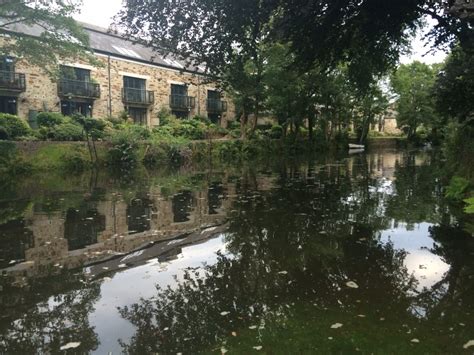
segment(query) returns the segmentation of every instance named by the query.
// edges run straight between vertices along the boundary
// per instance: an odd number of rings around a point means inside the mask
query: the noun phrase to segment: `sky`
[[[80,21],[107,28],[112,21],[112,17],[119,11],[122,5],[122,0],[83,0],[83,4],[81,13],[74,17]],[[426,46],[422,38],[424,33],[419,33],[412,46],[413,48],[413,53],[408,56],[404,56],[399,60],[404,64],[409,63],[414,60],[418,60],[425,63],[430,64],[442,62],[447,55],[443,52],[436,52],[425,55],[429,50],[429,46]],[[433,21],[428,21],[428,26],[433,25]]]

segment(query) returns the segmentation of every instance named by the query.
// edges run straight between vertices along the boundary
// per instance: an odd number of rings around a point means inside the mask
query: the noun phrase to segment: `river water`
[[[45,174],[6,183],[0,197],[0,354],[65,353],[130,354],[259,353],[285,354],[292,353],[430,353],[448,354],[470,353],[474,352],[474,220],[462,214],[462,208],[444,199],[442,162],[436,152],[381,150],[364,154],[296,160],[269,161],[263,164],[170,171],[141,171],[126,178],[95,172],[73,176]]]

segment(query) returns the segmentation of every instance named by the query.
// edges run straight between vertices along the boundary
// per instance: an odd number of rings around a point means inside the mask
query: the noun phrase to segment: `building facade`
[[[180,118],[187,118],[196,115],[205,116],[215,123],[226,127],[228,121],[234,119],[234,106],[228,96],[219,89],[217,83],[210,82],[202,67],[192,65],[169,56],[161,57],[148,48],[124,39],[103,29],[84,24],[84,29],[89,34],[91,47],[102,66],[95,67],[85,63],[70,61],[61,61],[60,78],[55,82],[39,68],[24,61],[9,57],[0,58],[0,112],[15,114],[33,123],[38,112],[46,111],[59,112],[68,115],[76,112],[97,118],[120,117],[125,111],[135,123],[152,127],[159,124],[158,112],[163,109],[167,109]],[[11,31],[20,31],[32,36],[39,36],[41,29],[18,24],[11,27]]]

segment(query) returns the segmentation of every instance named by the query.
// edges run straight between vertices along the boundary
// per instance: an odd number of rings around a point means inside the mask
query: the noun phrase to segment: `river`
[[[136,175],[112,176],[103,171],[70,176],[53,173],[36,175],[5,184],[0,197],[0,354],[62,353],[132,354],[259,353],[283,354],[294,353],[408,353],[453,354],[474,352],[474,220],[463,214],[461,207],[444,199],[442,161],[436,152],[383,149],[361,154],[291,160],[282,158],[261,164],[160,171],[139,171]]]

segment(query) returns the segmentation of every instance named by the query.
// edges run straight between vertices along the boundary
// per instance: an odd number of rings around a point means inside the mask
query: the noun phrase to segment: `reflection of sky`
[[[157,295],[156,284],[165,289],[168,285],[174,285],[176,275],[178,280],[182,280],[184,269],[189,268],[201,267],[205,263],[210,266],[217,262],[217,251],[225,252],[224,235],[220,236],[200,244],[184,247],[178,258],[169,262],[161,263],[154,259],[144,265],[122,271],[114,275],[111,280],[103,282],[101,286],[101,298],[97,301],[94,312],[90,315],[89,319],[96,332],[101,343],[95,353],[100,354],[106,354],[110,351],[117,355],[121,349],[117,342],[118,338],[128,342],[129,338],[134,332],[134,328],[129,321],[123,319],[118,312],[117,308],[137,302],[142,298],[149,299]]]
[[[432,249],[435,243],[431,237],[428,229],[433,224],[426,223],[414,224],[414,227],[407,231],[406,227],[400,224],[396,227],[381,232],[381,241],[386,242],[391,241],[396,249],[404,249],[408,254],[404,260],[404,264],[407,268],[409,273],[414,275],[419,282],[418,289],[420,290],[425,287],[429,288],[442,279],[443,274],[448,271],[449,267],[440,257],[431,253],[428,249]]]

